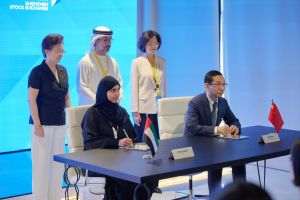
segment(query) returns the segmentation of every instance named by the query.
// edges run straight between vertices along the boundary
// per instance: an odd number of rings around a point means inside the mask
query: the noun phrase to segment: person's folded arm
[[[90,130],[89,130],[85,132],[84,145],[86,150],[88,149],[103,148],[116,149],[119,147],[117,139],[110,138],[103,136],[101,136],[97,135],[97,133]]]
[[[85,150],[89,149],[102,148],[111,148],[115,149],[119,147],[118,142],[118,140],[111,137],[102,132],[98,132],[101,130],[96,126],[102,123],[100,121],[96,121],[95,117],[95,113],[94,115],[91,110],[88,110],[84,117],[83,121],[82,122],[82,131],[84,144]]]
[[[136,135],[132,122],[131,122],[128,114],[126,110],[125,109],[126,113],[126,119],[124,123],[124,127],[123,127],[128,135],[129,137],[129,138],[133,139],[133,141],[135,140],[136,136]]]
[[[228,124],[230,126],[234,125],[235,126],[239,129],[239,133],[237,134],[241,134],[241,125],[239,121],[231,110],[226,100],[226,108],[227,106],[225,116],[223,118],[226,124]]]

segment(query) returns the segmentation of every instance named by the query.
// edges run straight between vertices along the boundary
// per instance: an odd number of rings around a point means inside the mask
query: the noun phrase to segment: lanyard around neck
[[[157,96],[161,96],[160,87],[161,76],[160,76],[158,64],[154,61],[154,63],[152,62],[150,62],[149,58],[148,60],[151,66],[152,72],[152,77],[155,84],[155,91]]]
[[[92,58],[96,63],[97,67],[98,67],[100,72],[103,76],[103,77],[107,75],[108,75],[108,60],[107,56],[105,56],[106,60],[106,66],[103,66],[100,60],[99,56],[97,56],[95,52],[92,52],[91,54]]]

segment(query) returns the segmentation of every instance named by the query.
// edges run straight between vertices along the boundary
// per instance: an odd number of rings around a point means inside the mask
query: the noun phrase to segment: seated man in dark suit
[[[239,120],[235,116],[231,110],[226,100],[222,96],[224,92],[226,84],[223,75],[219,71],[213,70],[208,72],[205,76],[204,81],[205,89],[205,93],[195,96],[189,103],[187,112],[185,118],[185,134],[189,136],[217,136],[238,135],[240,134],[241,126]],[[216,190],[220,189],[221,185],[222,173],[222,168],[218,169],[208,170],[208,185],[210,194]],[[246,180],[246,170],[245,165],[240,165],[236,166],[232,166],[234,180]],[[222,119],[225,123],[221,123]]]

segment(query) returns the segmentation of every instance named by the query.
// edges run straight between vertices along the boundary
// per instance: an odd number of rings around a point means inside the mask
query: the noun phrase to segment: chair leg
[[[77,184],[78,184],[80,177],[80,169],[76,167],[72,167],[66,164],[65,167],[65,169],[63,177],[64,181],[66,184],[65,195],[65,199],[68,200],[69,198],[69,191],[70,187],[74,187],[76,194],[76,200],[80,199],[79,198],[79,189]],[[69,171],[70,169],[74,169],[74,170],[76,174],[76,178],[74,182],[71,182],[69,179]]]
[[[87,186],[88,172],[88,170],[85,170],[84,182],[84,186]]]
[[[204,195],[198,194],[194,195],[193,192],[193,177],[191,174],[189,177],[189,198],[190,200],[192,199],[203,198],[207,198],[208,196],[209,195]]]
[[[94,195],[103,195],[105,194],[101,191],[102,192],[97,191],[93,191],[93,188],[91,188],[92,183],[90,183],[88,189],[89,192]],[[88,170],[85,170],[84,181],[84,186],[87,187],[88,185]],[[103,184],[98,184],[101,185]],[[104,186],[105,188],[105,183]]]
[[[189,178],[189,192],[190,198],[193,198],[194,194],[193,196],[193,184],[192,175],[190,175]]]

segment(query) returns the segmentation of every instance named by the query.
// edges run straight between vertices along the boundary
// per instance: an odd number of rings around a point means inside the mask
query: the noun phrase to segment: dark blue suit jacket
[[[206,93],[203,93],[197,96],[196,96],[189,102],[188,109],[185,116],[185,129],[184,131],[186,135],[214,135],[214,126],[212,125],[211,116],[211,112],[208,97],[207,99]],[[225,98],[219,97],[218,100],[218,107],[217,120],[216,125],[219,125],[223,118],[226,124],[231,125],[236,125],[240,130],[241,126],[239,120],[235,116],[231,110]]]

